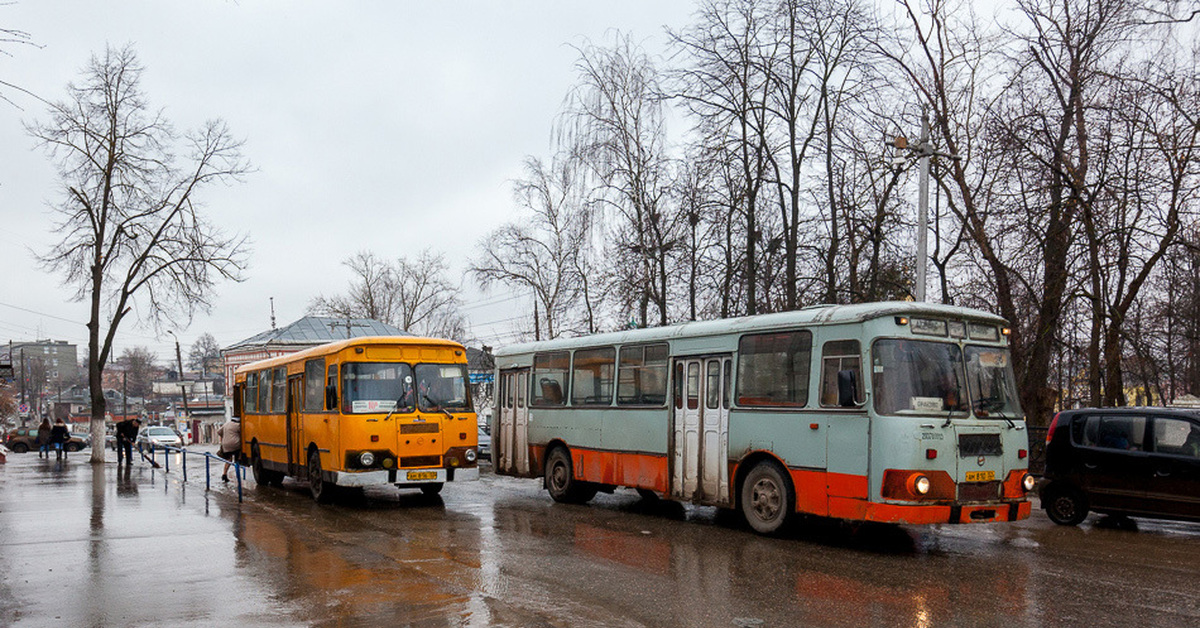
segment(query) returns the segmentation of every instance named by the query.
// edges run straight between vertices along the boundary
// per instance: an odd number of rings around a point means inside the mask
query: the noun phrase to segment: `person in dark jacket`
[[[137,418],[123,420],[116,425],[116,444],[118,464],[121,464],[123,459],[126,465],[131,465],[132,461],[132,445],[136,438],[140,423]]]
[[[51,445],[51,426],[48,419],[43,419],[38,429],[35,443],[39,451],[39,459],[44,454],[48,459]]]
[[[51,430],[51,435],[50,439],[56,451],[56,459],[60,460],[64,458],[66,454],[66,444],[70,439],[69,431],[62,418],[56,420],[55,424]]]

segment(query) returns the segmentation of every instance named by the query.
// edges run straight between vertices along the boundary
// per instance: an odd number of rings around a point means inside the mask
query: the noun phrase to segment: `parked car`
[[[491,460],[491,440],[488,426],[480,423],[478,431],[478,458]]]
[[[139,450],[148,449],[152,445],[157,448],[166,446],[177,447],[182,447],[183,443],[181,438],[177,432],[170,427],[160,426],[147,426],[141,428],[136,436],[135,443]]]
[[[90,433],[84,432],[70,432],[71,441],[68,444],[78,441],[81,446],[77,449],[70,449],[70,451],[77,451],[83,448],[89,447],[91,443],[91,437]]]
[[[1041,503],[1051,520],[1061,525],[1077,525],[1091,512],[1114,515],[1200,521],[1200,418],[1200,412],[1160,408],[1120,408],[1116,409],[1082,409],[1060,412],[1054,418],[1047,433],[1045,482],[1040,490]]]
[[[10,450],[15,453],[24,453],[37,449],[36,440],[38,428],[34,427],[17,428],[10,431],[5,443]],[[89,444],[85,438],[79,438],[77,434],[71,434],[71,438],[65,445],[66,450],[70,452],[79,451]]]

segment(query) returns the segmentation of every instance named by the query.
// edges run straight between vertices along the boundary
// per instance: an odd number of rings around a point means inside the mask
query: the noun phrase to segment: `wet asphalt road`
[[[244,504],[228,486],[205,492],[201,462],[191,462],[189,481],[182,484],[177,463],[168,475],[140,463],[120,474],[111,461],[98,475],[80,454],[62,466],[25,454],[0,467],[0,625],[123,626],[127,625],[502,626],[1200,626],[1200,525],[1139,521],[1137,530],[1119,529],[1094,516],[1077,529],[1054,526],[1039,510],[1025,523],[964,526],[908,527],[802,522],[782,538],[761,538],[744,529],[736,518],[712,509],[644,502],[632,490],[600,495],[588,506],[555,505],[536,481],[484,475],[480,482],[448,486],[437,499],[390,487],[342,497],[333,506],[317,506],[300,485],[288,481],[283,489],[255,489],[249,479]]]

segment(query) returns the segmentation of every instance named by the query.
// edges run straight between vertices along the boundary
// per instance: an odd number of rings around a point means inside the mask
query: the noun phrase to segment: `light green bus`
[[[498,388],[492,423],[494,469],[498,474],[543,478],[553,500],[584,503],[599,492],[627,486],[668,499],[740,510],[753,529],[772,534],[795,512],[851,520],[922,524],[1015,521],[1029,517],[1028,435],[1017,395],[1004,319],[980,310],[934,304],[890,302],[873,304],[811,307],[798,311],[520,344],[495,351]]]

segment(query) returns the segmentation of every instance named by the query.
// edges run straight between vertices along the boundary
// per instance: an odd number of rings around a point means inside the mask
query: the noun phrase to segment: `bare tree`
[[[535,158],[526,158],[526,176],[515,183],[515,198],[530,214],[528,218],[505,225],[488,235],[481,243],[482,256],[472,263],[471,270],[481,287],[487,288],[495,283],[532,290],[535,300],[535,339],[554,338],[563,333],[569,310],[583,295],[587,314],[586,324],[591,331],[595,331],[594,306],[588,282],[596,279],[584,276],[585,263],[579,259],[588,255],[590,226],[588,209],[584,201],[583,175],[571,159],[557,159],[548,165]],[[540,328],[544,321],[545,332]]]
[[[131,396],[140,397],[146,397],[150,395],[153,389],[153,382],[159,375],[159,369],[156,364],[158,356],[145,347],[131,347],[123,351],[116,362],[124,371],[126,379],[123,383],[124,391]]]
[[[639,325],[647,326],[651,303],[656,307],[659,326],[668,323],[672,256],[681,244],[685,221],[673,198],[673,164],[667,153],[666,133],[657,68],[643,50],[624,34],[610,47],[587,46],[581,49],[577,67],[581,80],[571,97],[566,117],[569,125],[567,135],[577,158],[590,167],[599,183],[597,199],[615,218],[612,231],[616,249],[616,274],[624,280],[636,308]]]
[[[457,310],[461,302],[461,287],[447,278],[448,266],[443,255],[424,250],[414,260],[402,257],[391,264],[368,251],[362,251],[343,261],[343,265],[352,271],[354,277],[347,294],[330,297],[319,296],[310,303],[309,312],[341,317],[375,319],[414,333],[462,340],[466,332]]]
[[[221,371],[221,349],[214,336],[209,333],[203,333],[191,346],[188,358],[188,367],[206,373],[215,373]]]
[[[41,257],[45,267],[62,274],[67,284],[75,288],[75,298],[89,302],[88,378],[91,401],[92,462],[103,463],[105,402],[101,379],[120,325],[136,306],[139,318],[156,324],[210,308],[214,285],[221,279],[239,280],[247,248],[244,238],[227,236],[204,216],[199,194],[210,185],[239,179],[249,168],[240,153],[241,143],[232,138],[223,121],[211,120],[198,130],[178,137],[162,113],[151,111],[140,88],[143,68],[131,46],[94,56],[83,72],[83,83],[69,85],[67,100],[50,105],[50,120],[27,128],[56,163],[64,194],[52,210],[60,217],[55,231],[63,235],[61,241]]]

